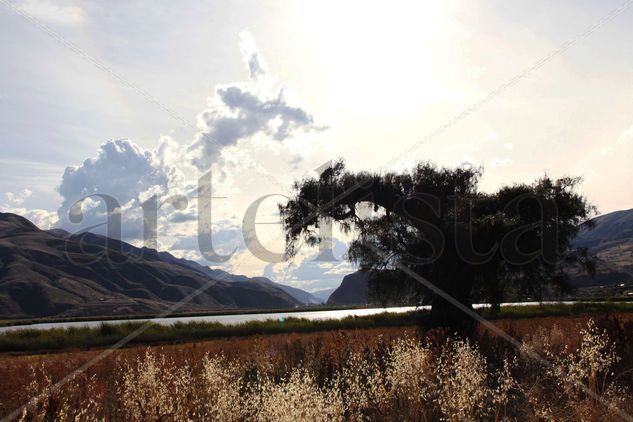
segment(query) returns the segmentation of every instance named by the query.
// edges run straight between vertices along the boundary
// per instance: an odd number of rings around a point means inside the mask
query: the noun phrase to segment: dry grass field
[[[21,406],[29,404],[15,419],[24,420],[91,420],[178,421],[186,420],[249,421],[361,421],[365,420],[456,421],[589,421],[620,420],[633,410],[633,312],[600,315],[503,320],[494,322],[519,341],[519,348],[481,329],[470,339],[455,338],[442,331],[421,332],[415,327],[394,327],[217,339],[203,342],[122,349],[108,355],[57,389],[51,387],[73,370],[101,355],[101,351],[73,351],[43,355],[0,355],[0,417],[5,417]],[[534,354],[541,355],[545,360],[534,359]]]

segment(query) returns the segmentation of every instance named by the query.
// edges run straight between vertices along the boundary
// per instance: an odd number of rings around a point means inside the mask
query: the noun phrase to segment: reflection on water
[[[180,322],[216,322],[228,325],[244,323],[249,321],[282,320],[289,318],[301,318],[310,320],[339,319],[349,316],[363,316],[387,312],[400,313],[416,310],[429,310],[430,306],[421,306],[419,307],[399,307],[332,310],[314,311],[280,312],[252,314],[239,314],[181,317],[155,318],[150,320],[154,323],[168,325]],[[0,327],[0,333],[22,329],[43,329],[77,327],[99,327],[102,323],[115,324],[130,322],[145,322],[151,319],[129,319],[128,320],[84,321],[46,323],[18,326]],[[574,302],[523,302],[521,303],[505,303],[500,306],[525,306],[558,303],[569,304]],[[474,304],[473,308],[481,308],[490,306],[486,304]]]

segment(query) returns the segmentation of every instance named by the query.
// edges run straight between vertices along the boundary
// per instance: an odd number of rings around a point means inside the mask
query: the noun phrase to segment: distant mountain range
[[[332,306],[367,304],[367,281],[364,274],[357,272],[344,277],[339,287],[310,293],[294,287],[276,283],[265,277],[247,277],[204,266],[194,261],[178,258],[168,253],[140,247],[92,233],[73,235],[61,229],[41,230],[24,218],[11,213],[0,213],[0,319],[13,319],[52,316],[97,316],[157,313],[175,306],[182,300],[191,295],[191,300],[175,309],[179,312],[204,312],[214,310],[250,308],[287,308],[326,303]],[[633,294],[633,209],[611,213],[596,218],[593,230],[583,228],[574,242],[575,246],[588,248],[597,258],[597,276],[592,278],[578,270],[571,269],[572,284],[582,294]]]
[[[311,292],[311,295],[322,301],[322,303],[327,303],[328,300],[331,295],[337,288],[330,288],[326,289],[323,289]]]
[[[256,284],[262,284],[272,286],[280,289],[294,298],[302,305],[313,305],[325,303],[325,301],[301,289],[274,282],[265,277],[250,277],[232,274],[220,269],[216,269],[204,266],[194,261],[180,258],[178,258],[167,252],[157,252],[156,250],[145,248],[138,248],[128,243],[117,240],[110,239],[104,236],[91,233],[83,233],[81,238],[84,243],[92,244],[102,246],[108,245],[122,251],[126,254],[130,254],[141,257],[146,256],[156,257],[161,261],[187,268],[208,276],[214,279],[231,282],[250,282]],[[59,234],[70,236],[70,233],[57,229],[53,229]]]
[[[220,278],[227,281],[234,282],[243,282],[248,281],[273,286],[280,289],[288,294],[303,305],[315,305],[322,304],[326,301],[315,295],[301,289],[279,283],[274,282],[265,277],[254,277],[250,278],[242,275],[234,275],[222,270],[203,266],[197,262],[189,260],[176,258],[166,252],[158,253],[164,260],[199,271],[213,278]]]
[[[180,312],[199,312],[224,309],[251,308],[286,308],[318,303],[322,300],[300,289],[275,283],[264,277],[249,278],[202,266],[196,262],[177,258],[168,253],[145,248],[138,248],[127,243],[90,233],[73,236],[61,229],[41,230],[25,218],[9,213],[0,213],[0,318],[10,319],[52,316],[102,316],[160,312],[174,306],[189,296],[191,300],[176,309]]]

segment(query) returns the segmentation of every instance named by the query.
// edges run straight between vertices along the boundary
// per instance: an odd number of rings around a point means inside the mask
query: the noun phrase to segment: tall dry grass
[[[315,336],[306,340],[296,336],[274,344],[267,339],[251,340],[251,349],[237,353],[226,343],[218,350],[151,348],[135,353],[128,351],[117,355],[99,370],[78,375],[60,390],[49,389],[62,375],[59,360],[40,358],[29,361],[29,382],[17,393],[21,399],[10,405],[25,404],[27,397],[41,395],[21,414],[20,420],[91,421],[96,420],[165,421],[387,421],[396,420],[419,421],[586,421],[621,420],[620,413],[633,411],[632,379],[629,365],[633,364],[633,356],[628,355],[633,337],[631,322],[606,319],[597,323],[590,319],[573,330],[556,325],[535,329],[521,335],[522,346],[518,351],[494,337],[480,336],[476,339],[455,338],[442,332],[418,333],[390,333],[361,338],[345,333]],[[548,361],[534,360],[535,353],[545,357]],[[12,410],[11,406],[1,405],[4,412]]]

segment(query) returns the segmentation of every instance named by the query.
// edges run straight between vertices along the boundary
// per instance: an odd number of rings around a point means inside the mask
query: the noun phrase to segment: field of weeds
[[[514,345],[482,329],[469,339],[454,337],[443,331],[422,332],[412,327],[346,330],[219,339],[205,342],[155,347],[139,347],[116,351],[104,356],[103,351],[69,352],[47,355],[0,356],[0,418],[26,405],[14,415],[17,420],[96,420],[175,421],[192,420],[243,421],[356,421],[367,420],[534,421],[625,420],[633,409],[633,318],[629,313],[597,316],[557,317],[496,321],[497,325],[519,341]],[[65,378],[72,370],[83,366],[88,362],[93,362],[85,371],[73,377]],[[53,386],[65,379],[59,389]]]

